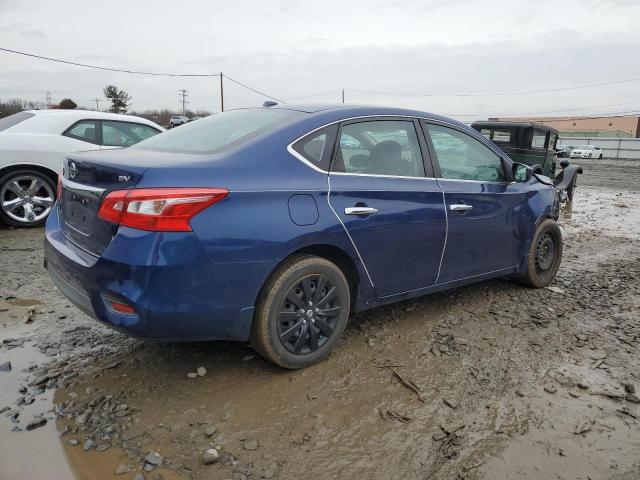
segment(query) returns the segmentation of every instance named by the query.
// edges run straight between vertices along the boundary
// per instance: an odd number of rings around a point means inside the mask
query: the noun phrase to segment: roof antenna
[[[275,101],[271,100],[268,100],[263,103],[263,107],[270,107],[278,105],[279,104]]]

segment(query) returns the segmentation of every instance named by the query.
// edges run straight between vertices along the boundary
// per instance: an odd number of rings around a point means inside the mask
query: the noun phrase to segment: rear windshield
[[[259,135],[276,129],[280,126],[294,119],[304,115],[300,112],[280,109],[247,109],[243,110],[236,110],[209,116],[197,122],[190,122],[184,125],[141,142],[130,148],[187,153],[215,153],[241,144]]]
[[[5,130],[34,116],[35,114],[27,112],[19,112],[14,114],[0,119],[0,131]]]

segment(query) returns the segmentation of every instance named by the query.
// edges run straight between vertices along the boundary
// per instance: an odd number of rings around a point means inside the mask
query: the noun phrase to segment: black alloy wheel
[[[333,334],[336,328],[336,324],[342,308],[337,289],[325,275],[310,275],[302,279],[291,287],[282,302],[278,314],[277,330],[279,339],[284,348],[295,354],[307,354],[316,351],[326,343]]]
[[[254,349],[265,359],[282,367],[291,369],[304,368],[325,358],[336,344],[343,332],[349,317],[351,297],[349,284],[342,270],[334,263],[324,258],[310,255],[300,255],[285,261],[271,276],[264,286],[258,300],[252,326],[250,341]]]

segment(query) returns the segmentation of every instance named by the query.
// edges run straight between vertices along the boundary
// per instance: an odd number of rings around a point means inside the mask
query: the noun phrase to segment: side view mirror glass
[[[513,176],[515,182],[526,182],[530,180],[533,174],[533,170],[529,166],[522,164],[518,163],[514,163],[512,168]]]

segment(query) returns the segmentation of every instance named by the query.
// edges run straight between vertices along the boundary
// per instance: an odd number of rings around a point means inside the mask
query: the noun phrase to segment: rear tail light
[[[121,225],[148,231],[191,231],[190,220],[203,210],[227,197],[230,192],[226,189],[194,188],[150,188],[113,191],[108,194],[101,203],[98,216],[103,219]]]
[[[62,194],[62,174],[61,174],[59,176],[58,174],[56,194],[58,201],[60,201]]]

